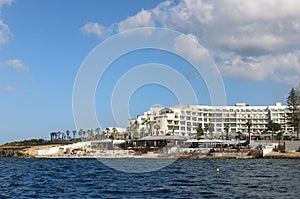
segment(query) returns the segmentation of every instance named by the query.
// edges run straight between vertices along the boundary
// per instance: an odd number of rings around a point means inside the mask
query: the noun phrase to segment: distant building
[[[281,124],[283,131],[288,132],[293,131],[293,127],[288,123],[287,118],[288,108],[280,103],[276,103],[275,105],[263,106],[250,106],[245,103],[236,103],[235,106],[219,106],[197,105],[188,105],[190,106],[177,105],[167,108],[150,108],[150,110],[139,116],[135,119],[128,120],[128,131],[138,133],[141,138],[144,135],[170,134],[186,136],[190,137],[196,134],[196,129],[199,123],[204,127],[209,124],[213,130],[213,134],[216,136],[224,134],[224,128],[228,125],[230,133],[235,133],[239,132],[243,133],[247,132],[246,122],[252,122],[251,132],[256,133],[261,133],[267,130],[267,125],[270,120],[276,123]]]

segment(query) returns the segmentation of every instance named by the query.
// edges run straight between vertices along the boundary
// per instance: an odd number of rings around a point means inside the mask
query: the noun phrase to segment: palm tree
[[[91,131],[89,128],[86,132],[87,135],[87,139],[90,139]]]
[[[75,130],[72,131],[73,135],[73,139],[75,140],[77,131]]]
[[[269,129],[272,133],[272,140],[274,139],[274,135],[273,137],[274,132],[281,130],[281,125],[277,123],[274,123],[271,119],[267,125],[268,131]]]
[[[136,130],[133,135],[133,139],[138,139],[139,137],[138,132]]]
[[[230,129],[229,125],[226,125],[224,128],[224,129],[226,133],[226,140],[229,140],[229,127]]]
[[[145,128],[143,126],[140,130],[140,136],[142,139],[145,135]]]
[[[84,130],[83,129],[82,134],[84,139],[86,140],[86,136],[87,132]]]
[[[110,136],[111,132],[110,133],[110,128],[106,128],[104,132],[106,138],[108,138]]]
[[[82,140],[83,133],[83,129],[80,129],[78,132],[78,134],[81,140]]]
[[[134,134],[138,134],[139,124],[139,123],[136,119],[135,122],[131,125],[133,125]]]
[[[149,119],[147,119],[146,122],[145,122],[148,130],[148,134],[152,136],[152,130],[153,122]]]
[[[278,151],[280,148],[280,141],[282,138],[283,133],[282,132],[278,132],[277,134],[278,142]]]
[[[154,127],[156,130],[156,134],[159,135],[159,133],[160,125],[156,124]]]
[[[96,129],[95,127],[96,135],[96,139],[99,139],[99,135],[101,130],[100,129],[98,126]]]
[[[112,129],[112,133],[113,139],[116,139],[118,134],[118,130],[114,127]]]
[[[202,138],[200,137],[204,135],[203,127],[202,129],[202,124],[200,123],[199,122],[196,128],[197,136],[197,140],[200,140]]]
[[[51,141],[58,139],[57,138],[57,133],[55,132],[51,132],[50,135]]]
[[[66,130],[66,140],[69,140],[70,134],[70,130]]]
[[[91,129],[90,128],[88,136],[90,140],[94,140],[95,135],[94,137],[94,131],[95,130]]]
[[[176,128],[175,129],[175,125],[172,125],[172,135],[174,135],[174,132]]]
[[[58,139],[61,139],[61,137],[60,137],[62,133],[59,131],[57,133]]]
[[[132,129],[131,126],[129,126],[126,128],[126,132],[128,135],[127,134],[129,140],[130,139],[132,138],[132,131],[131,133]]]
[[[61,133],[62,137],[62,138],[60,139],[65,140],[65,136],[66,137],[64,132]]]
[[[127,138],[129,134],[126,132],[123,134],[124,139],[127,140]]]
[[[245,124],[247,128],[248,136],[248,141],[247,139],[248,144],[250,144],[251,138],[251,133],[250,135],[252,123],[249,119]]]
[[[238,130],[236,138],[238,139],[238,143],[239,142],[241,137],[242,137],[242,133],[239,131]]]
[[[207,124],[205,124],[204,129],[205,132],[209,132],[210,136],[210,139],[212,139],[213,130],[214,130],[213,124],[209,123]]]

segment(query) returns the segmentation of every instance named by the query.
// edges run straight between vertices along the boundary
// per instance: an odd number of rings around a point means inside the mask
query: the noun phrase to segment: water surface
[[[253,159],[245,160],[223,159],[179,159],[172,164],[158,171],[145,173],[128,173],[117,171],[106,166],[96,159],[24,159],[0,158],[0,177],[1,181],[0,198],[299,198],[300,192],[300,160],[270,159]],[[126,161],[133,161],[138,166],[144,159],[124,159],[117,164],[126,164]],[[149,162],[154,165],[159,164],[159,160],[154,159]],[[220,172],[215,171],[220,167]]]

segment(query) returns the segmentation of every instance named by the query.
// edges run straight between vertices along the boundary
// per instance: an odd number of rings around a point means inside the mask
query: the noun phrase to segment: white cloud
[[[198,41],[196,37],[194,35],[188,34],[190,35],[181,35],[175,38],[174,45],[174,51],[181,55],[183,55],[195,63],[199,64],[200,63],[209,63],[210,61],[208,55],[208,54],[205,49],[201,46],[200,46]]]
[[[0,45],[4,44],[8,42],[11,36],[11,35],[8,25],[4,23],[2,19],[0,19]],[[12,5],[10,4],[14,1],[12,0],[0,0],[0,15],[1,13],[1,9],[3,5]]]
[[[90,22],[86,24],[81,28],[81,30],[84,34],[91,35],[95,35],[101,38],[105,38],[112,33],[109,32],[111,32],[109,28],[105,27],[98,23],[94,22]]]
[[[16,91],[16,88],[12,86],[8,86],[4,87],[0,87],[0,92],[3,92],[8,93]]]
[[[13,1],[14,0],[0,0],[0,10],[2,6],[5,5],[11,5]]]
[[[240,78],[246,78],[255,81],[264,81],[266,80],[271,81],[275,81],[288,84],[290,85],[294,85],[298,82],[300,82],[300,51],[296,49],[296,51],[283,54],[278,54],[274,55],[270,54],[259,56],[247,57],[238,55],[230,54],[223,54],[222,57],[225,60],[220,67],[222,74],[227,77]]]
[[[7,43],[9,40],[11,36],[11,35],[8,25],[6,24],[0,19],[0,45],[3,44]]]
[[[119,23],[118,26],[118,31],[120,32],[135,28],[148,27],[153,27],[155,26],[155,22],[150,11],[142,10],[140,12],[135,15],[131,17],[129,17],[125,20]]]
[[[187,35],[194,35],[201,44],[206,47],[208,51],[213,53],[213,57],[220,66],[223,74],[228,77],[248,78],[254,81],[259,81],[268,80],[281,82],[294,85],[300,75],[299,68],[300,30],[300,1],[296,0],[253,0],[249,1],[241,0],[193,0],[171,1],[167,0],[151,10],[142,10],[136,14],[116,24],[109,26],[111,33],[115,33],[132,28],[151,26],[161,26],[180,31]],[[190,54],[191,57],[195,57],[195,51],[192,50],[193,46],[186,46],[185,52]]]
[[[15,70],[13,71],[20,73],[18,72],[28,71],[29,69],[29,67],[25,65],[24,65],[22,61],[17,59],[13,59],[15,60],[11,60],[5,61],[5,65],[6,65],[12,69]]]

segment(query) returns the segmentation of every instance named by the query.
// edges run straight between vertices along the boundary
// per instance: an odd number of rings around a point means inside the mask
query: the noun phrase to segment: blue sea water
[[[96,159],[26,159],[0,158],[0,178],[1,182],[0,193],[0,198],[300,198],[300,160],[280,159],[250,159],[246,160],[224,159],[179,159],[172,164],[155,172],[141,173],[128,173],[115,170],[106,166]],[[132,161],[138,166],[144,159],[121,159],[118,164],[126,163],[126,161]],[[149,163],[154,165],[159,163],[160,159],[153,159]],[[220,172],[215,171],[219,168]]]

